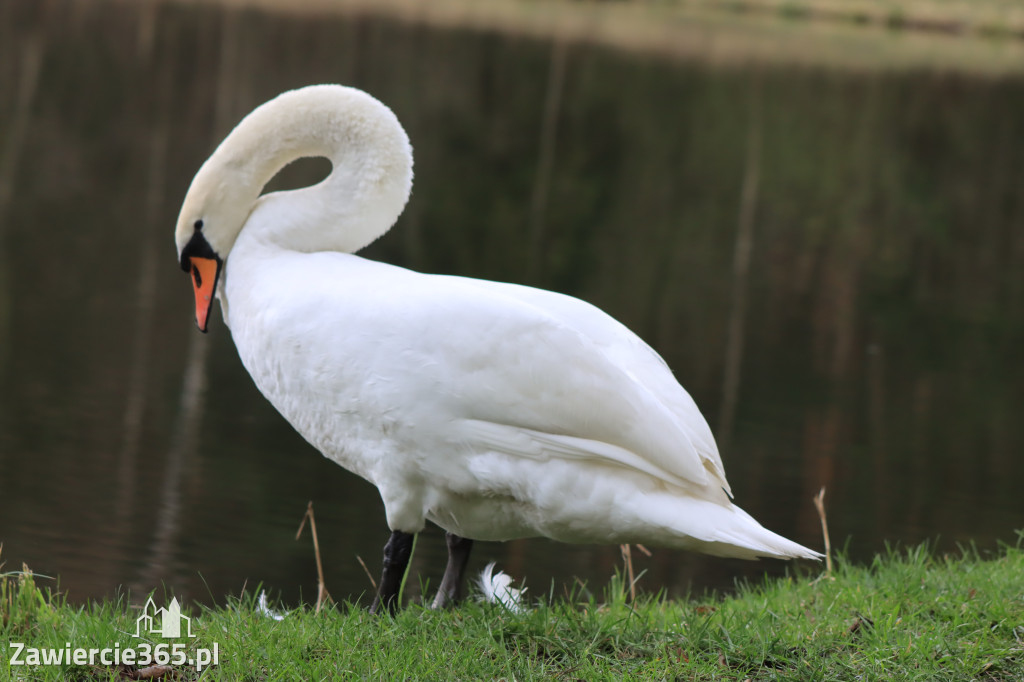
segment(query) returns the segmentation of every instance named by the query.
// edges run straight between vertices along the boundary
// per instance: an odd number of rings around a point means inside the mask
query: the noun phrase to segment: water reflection
[[[365,88],[392,106],[409,131],[418,158],[415,192],[404,218],[366,255],[417,269],[528,283],[571,293],[599,305],[640,333],[661,352],[719,432],[737,502],[772,529],[810,546],[821,545],[810,497],[826,484],[832,531],[860,559],[889,542],[1009,541],[1024,519],[1018,492],[1024,429],[1015,413],[1024,392],[1024,236],[1022,214],[1024,88],[1019,80],[927,74],[861,74],[781,68],[723,69],[627,56],[589,47],[364,19],[286,18],[212,8],[56,3],[11,7],[0,27],[0,381],[0,537],[8,563],[59,575],[74,600],[112,594],[118,585],[210,601],[262,580],[291,600],[315,597],[315,567],[308,539],[293,541],[308,499],[314,500],[330,591],[339,597],[370,589],[356,554],[375,571],[387,532],[376,490],[318,456],[254,390],[221,323],[205,338],[193,330],[190,290],[175,261],[171,235],[178,205],[196,168],[238,117],[282,90],[314,82],[343,82]],[[480,546],[473,565],[495,559],[538,592],[561,591],[576,575],[602,586],[619,561],[618,548],[568,547],[534,540]],[[658,550],[650,559],[634,556],[648,588],[665,587],[675,594],[781,570],[777,563],[748,564]],[[419,543],[413,568],[436,584],[443,566],[443,542],[435,528]]]

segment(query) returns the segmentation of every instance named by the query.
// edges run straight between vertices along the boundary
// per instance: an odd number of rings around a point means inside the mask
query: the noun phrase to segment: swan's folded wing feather
[[[575,437],[541,432],[526,428],[477,420],[466,420],[457,426],[460,435],[476,447],[500,453],[543,461],[552,458],[602,462],[636,470],[681,487],[692,488],[692,482],[682,479],[628,450],[608,443]]]
[[[454,278],[505,296],[513,297],[529,305],[536,306],[586,337],[609,361],[623,371],[669,411],[705,469],[718,480],[719,484],[731,495],[721,458],[711,430],[689,393],[680,385],[661,356],[629,329],[596,307],[577,298],[525,286],[482,280],[465,280]]]

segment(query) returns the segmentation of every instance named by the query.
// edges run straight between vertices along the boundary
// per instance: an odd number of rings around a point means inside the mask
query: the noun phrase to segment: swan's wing
[[[710,461],[708,443],[714,443],[701,416],[660,358],[622,325],[582,301],[539,290],[456,277],[424,275],[345,254],[323,253],[276,259],[274,277],[235,283],[236,294],[261,302],[246,318],[252,330],[231,328],[244,359],[257,353],[245,350],[249,336],[257,345],[274,339],[275,349],[258,348],[261,357],[288,358],[287,373],[270,367],[260,389],[288,416],[290,402],[306,406],[290,418],[294,424],[322,407],[308,405],[310,394],[343,396],[347,411],[400,414],[403,429],[419,442],[459,446],[455,423],[475,421],[508,428],[479,432],[467,445],[516,453],[514,441],[531,443],[520,451],[523,456],[533,457],[539,442],[547,456],[594,458],[648,473],[669,483],[713,490],[727,487],[716,457]],[[277,304],[268,281],[289,283],[303,292]],[[311,427],[296,427],[314,442]]]
[[[627,329],[597,309],[574,299],[527,288],[451,277],[435,277],[411,298],[425,296],[430,300],[407,300],[405,321],[422,330],[415,333],[425,363],[439,362],[439,390],[431,398],[446,404],[452,418],[472,420],[514,430],[479,431],[481,445],[515,450],[510,443],[526,434],[533,444],[521,452],[530,457],[540,438],[548,455],[599,458],[645,472],[678,486],[682,480],[698,487],[728,488],[706,422],[660,358]]]
[[[641,339],[626,327],[596,307],[577,298],[525,286],[480,280],[463,280],[498,294],[515,298],[545,311],[562,323],[583,335],[612,363],[645,389],[672,414],[703,466],[731,496],[731,491],[725,475],[723,464],[711,430],[689,393],[680,385],[663,359]]]

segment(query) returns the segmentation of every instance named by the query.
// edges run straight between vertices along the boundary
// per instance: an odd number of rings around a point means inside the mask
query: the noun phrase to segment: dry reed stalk
[[[355,557],[360,564],[367,576],[375,592],[377,591],[377,586],[376,582],[368,568],[362,558],[358,555]]]
[[[825,491],[824,485],[813,499],[814,504],[818,513],[821,523],[824,540],[826,560],[826,575],[831,576],[832,570],[831,546],[824,503]]]
[[[315,613],[319,613],[325,599],[334,602],[326,589],[317,532],[316,527],[312,501],[309,501],[306,512],[303,517],[296,535],[296,540],[299,539],[304,528],[307,519],[309,520],[314,548],[316,562],[318,575],[318,595],[315,608]]]
[[[629,588],[630,602],[634,602],[636,598],[635,579],[635,575],[632,561],[631,544],[622,544],[620,547],[625,566]]]

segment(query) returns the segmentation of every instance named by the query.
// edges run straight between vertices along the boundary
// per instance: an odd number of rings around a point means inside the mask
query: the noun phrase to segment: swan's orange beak
[[[206,333],[209,315],[215,290],[221,267],[220,259],[194,256],[190,258],[191,272],[194,288],[196,309],[195,314],[196,323],[201,332]]]

